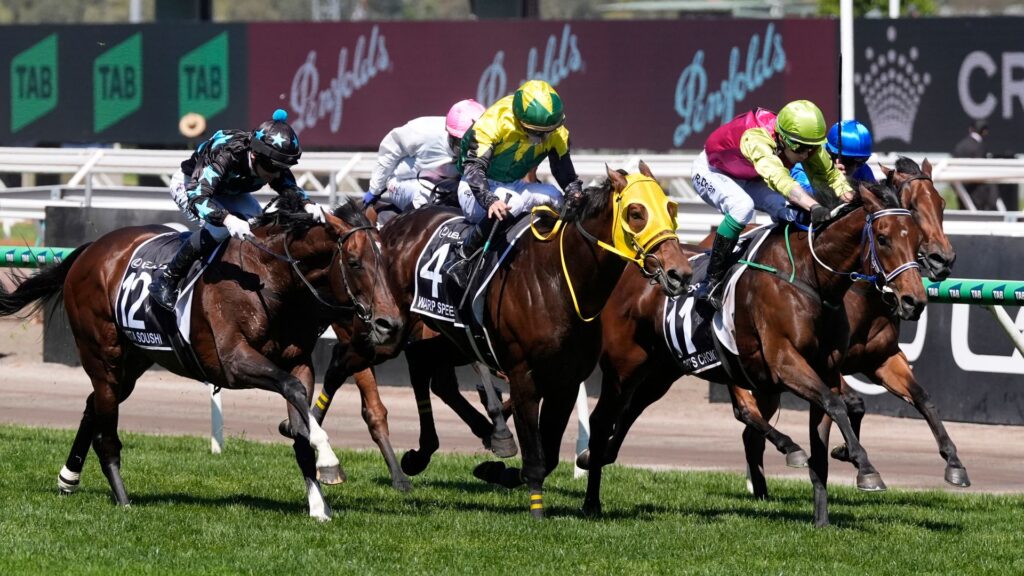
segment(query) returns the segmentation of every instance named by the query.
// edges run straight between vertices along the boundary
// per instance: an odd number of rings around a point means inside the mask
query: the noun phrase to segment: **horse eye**
[[[350,268],[354,269],[358,269],[362,268],[362,261],[358,258],[349,258],[347,263]]]
[[[879,245],[884,247],[889,245],[889,241],[886,235],[881,235],[877,236],[877,241]]]

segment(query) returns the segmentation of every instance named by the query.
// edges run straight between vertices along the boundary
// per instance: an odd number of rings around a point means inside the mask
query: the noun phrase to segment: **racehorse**
[[[137,380],[156,360],[180,375],[200,379],[222,388],[258,388],[280,393],[288,403],[296,459],[305,481],[310,516],[325,522],[332,516],[317,479],[317,471],[330,475],[338,460],[329,447],[326,434],[308,414],[313,383],[312,350],[319,336],[332,321],[349,325],[355,340],[390,348],[401,331],[399,310],[384,278],[384,264],[376,245],[377,232],[352,204],[342,205],[326,217],[326,224],[318,225],[295,202],[281,198],[276,211],[264,213],[247,242],[231,239],[192,287],[189,338],[201,375],[131,341],[116,320],[120,304],[116,301],[121,279],[138,245],[170,231],[162,226],[124,227],[76,249],[66,260],[20,282],[15,292],[0,294],[0,315],[10,315],[33,303],[53,302],[62,297],[83,367],[94,385],[68,459],[57,484],[65,494],[75,491],[91,441],[118,505],[130,505],[120,472],[121,443],[117,431],[118,405],[129,398]],[[142,284],[141,294],[147,296],[150,273],[144,270],[129,278],[131,285]],[[145,305],[144,296],[131,307],[132,316]]]
[[[536,239],[521,239],[483,290],[485,297],[482,316],[500,368],[509,378],[512,411],[523,461],[522,470],[501,467],[504,485],[528,483],[531,515],[539,519],[544,517],[543,480],[557,466],[559,445],[575,401],[579,384],[595,367],[601,348],[600,314],[629,259],[668,294],[679,295],[687,286],[691,269],[675,237],[674,206],[654,180],[645,164],[640,165],[641,174],[626,176],[608,169],[608,179],[600,186],[587,188],[580,199],[570,199],[557,221],[533,222]],[[383,250],[388,259],[391,287],[401,308],[412,305],[418,258],[442,222],[452,218],[451,210],[427,207],[399,215],[381,231]],[[472,349],[464,330],[425,316],[423,321],[456,344],[467,357]],[[547,233],[536,227],[551,225]]]
[[[970,486],[969,477],[957,454],[957,450],[926,390],[917,383],[908,360],[898,347],[900,319],[892,315],[884,294],[869,287],[855,286],[845,295],[844,302],[850,326],[850,346],[842,367],[842,374],[866,374],[874,382],[914,406],[929,424],[946,465],[944,477],[949,484],[962,487]],[[942,228],[944,204],[931,179],[932,166],[926,159],[920,167],[911,159],[900,157],[893,170],[882,166],[886,181],[897,191],[903,207],[911,210],[922,231],[923,239],[917,260],[931,279],[938,281],[949,276],[956,254]],[[767,498],[767,488],[763,472],[763,452],[766,439],[785,455],[790,465],[799,465],[803,453],[792,439],[768,424],[779,405],[779,395],[767,392],[744,390],[732,384],[730,391],[739,421],[747,424],[743,437],[752,492],[758,498]],[[865,403],[843,378],[841,393],[848,410],[855,435],[859,438]],[[833,459],[849,461],[846,445],[841,445],[832,450]]]
[[[884,484],[855,436],[844,403],[833,390],[839,387],[839,367],[846,350],[849,331],[842,301],[858,274],[847,271],[874,266],[877,285],[894,295],[888,302],[902,318],[917,318],[927,300],[914,257],[922,236],[909,211],[901,209],[892,189],[882,185],[871,187],[860,185],[854,202],[840,209],[840,213],[826,228],[812,232],[791,231],[789,226],[775,228],[763,242],[754,265],[737,281],[735,315],[737,356],[696,375],[713,382],[729,382],[761,391],[789,390],[812,403],[812,451],[809,471],[814,490],[814,523],[819,526],[827,525],[827,427],[819,425],[826,414],[838,425],[848,443],[850,457],[858,468],[858,487],[865,490],[884,490]],[[667,299],[656,291],[645,288],[641,276],[625,273],[614,294],[641,295],[627,298],[612,297],[603,313],[604,351],[601,360],[603,376],[601,396],[591,416],[590,449],[579,456],[578,465],[590,470],[584,512],[600,514],[601,468],[614,460],[626,432],[644,407],[661,397],[684,372],[666,345],[663,318]]]

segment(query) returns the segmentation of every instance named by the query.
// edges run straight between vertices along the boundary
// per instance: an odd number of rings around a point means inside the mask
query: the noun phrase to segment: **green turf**
[[[831,528],[813,529],[809,483],[772,480],[773,501],[755,502],[745,494],[743,477],[733,474],[653,472],[614,466],[605,471],[604,517],[591,521],[578,513],[586,483],[571,479],[571,467],[564,462],[547,482],[547,521],[530,520],[525,490],[496,489],[480,484],[468,472],[479,459],[466,456],[437,458],[406,495],[392,490],[380,455],[370,452],[340,452],[350,482],[325,489],[336,516],[324,526],[307,517],[303,486],[288,445],[229,440],[224,455],[210,455],[208,439],[124,435],[123,474],[133,505],[128,509],[115,508],[93,453],[89,458],[79,493],[58,498],[54,481],[72,440],[71,432],[0,426],[0,574],[300,574],[545,574],[574,575],[635,574],[953,574],[1024,574],[1024,497],[890,491],[883,494],[863,494],[846,487],[832,487]]]

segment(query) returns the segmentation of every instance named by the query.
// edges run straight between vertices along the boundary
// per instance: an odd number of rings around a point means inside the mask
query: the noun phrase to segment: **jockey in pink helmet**
[[[441,191],[455,192],[459,175],[454,163],[460,154],[461,138],[486,109],[473,99],[456,102],[444,117],[431,116],[417,118],[390,131],[382,141],[379,147],[376,165],[371,175],[369,189],[363,199],[366,206],[375,202],[384,194],[388,192],[388,200],[400,211],[421,207],[431,202],[431,195],[435,186]]]

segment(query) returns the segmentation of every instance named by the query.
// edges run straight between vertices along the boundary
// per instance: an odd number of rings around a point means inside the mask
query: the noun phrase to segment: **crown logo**
[[[912,46],[906,54],[897,52],[891,45],[888,49],[876,51],[873,47],[866,48],[864,54],[869,64],[868,73],[854,73],[854,80],[867,111],[876,141],[894,139],[909,143],[912,139],[913,127],[922,97],[931,80],[930,73],[919,73],[914,65],[920,54],[916,46]],[[886,34],[888,42],[892,44],[896,39],[896,29],[890,25]]]

